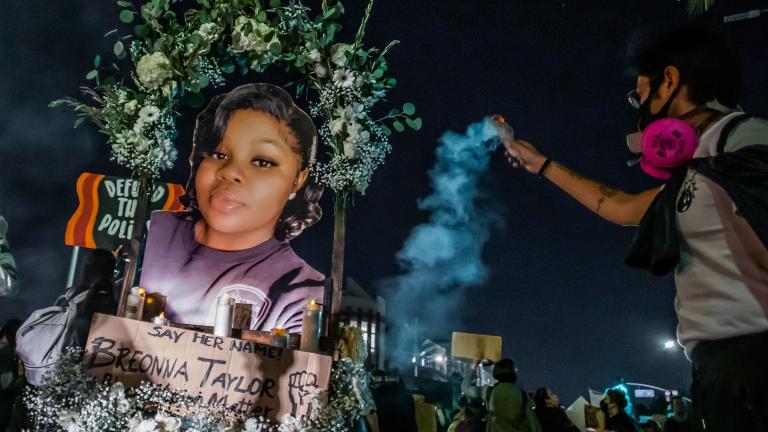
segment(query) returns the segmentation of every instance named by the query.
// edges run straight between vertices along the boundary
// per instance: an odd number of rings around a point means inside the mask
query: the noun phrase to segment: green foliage
[[[87,102],[65,99],[55,101],[52,106],[69,105],[80,115],[78,122],[88,118],[106,135],[116,161],[142,175],[156,175],[173,164],[176,154],[171,141],[176,137],[175,122],[181,104],[194,108],[204,106],[209,87],[219,87],[225,84],[225,75],[259,73],[276,66],[300,77],[293,84],[298,95],[317,94],[317,99],[310,104],[311,114],[323,124],[317,129],[333,160],[327,163],[317,163],[313,168],[318,179],[344,197],[365,191],[374,172],[390,149],[388,138],[394,131],[419,130],[423,124],[411,102],[377,120],[371,117],[375,104],[386,99],[387,92],[396,86],[397,80],[389,75],[385,54],[399,42],[393,40],[382,50],[365,46],[363,40],[374,1],[369,1],[353,41],[346,43],[336,41],[345,7],[339,2],[323,0],[321,10],[314,15],[310,8],[291,0],[197,0],[193,3],[174,0],[151,0],[139,1],[117,0],[120,20],[132,33],[121,36],[110,30],[104,37],[116,37],[112,50],[115,60],[106,68],[99,54],[86,78],[96,84],[85,92],[91,98]]]

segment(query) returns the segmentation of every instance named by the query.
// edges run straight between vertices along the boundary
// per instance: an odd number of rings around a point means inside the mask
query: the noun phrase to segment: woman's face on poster
[[[195,177],[198,205],[208,229],[220,234],[233,234],[274,233],[275,226],[291,193],[299,189],[306,179],[307,171],[301,171],[301,160],[295,149],[296,139],[285,124],[265,113],[251,110],[238,110],[231,115],[222,139],[217,148],[203,159]]]

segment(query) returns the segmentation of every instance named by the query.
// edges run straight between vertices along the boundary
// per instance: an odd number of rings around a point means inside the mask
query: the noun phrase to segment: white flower
[[[160,109],[153,105],[147,105],[142,108],[139,112],[139,116],[142,121],[147,124],[152,123],[158,119],[160,115]]]
[[[347,123],[347,133],[351,141],[356,141],[361,130],[361,126],[356,122],[352,121]]]
[[[328,73],[328,68],[324,65],[321,63],[316,63],[314,68],[315,74],[318,78],[324,78]]]
[[[356,155],[356,143],[354,140],[348,139],[343,142],[343,152],[346,157],[350,159],[354,159]]]
[[[156,89],[165,83],[173,74],[172,68],[170,62],[162,52],[156,52],[151,54],[147,54],[141,57],[137,65],[136,70],[139,80],[143,85],[149,89]]]
[[[175,432],[181,430],[181,421],[179,418],[168,415],[162,412],[158,412],[155,416],[155,420],[160,426],[163,432]]]
[[[130,428],[130,432],[159,432],[157,427],[158,425],[156,421],[152,419],[145,419],[147,420],[142,420],[137,423]]]
[[[132,114],[135,110],[138,104],[137,100],[134,99],[124,104],[124,112],[128,114]]]
[[[342,67],[346,66],[347,62],[347,53],[352,53],[352,45],[343,43],[338,43],[333,46],[330,51],[331,57],[331,61],[338,66]]]
[[[281,424],[278,429],[279,432],[302,432],[307,428],[303,421],[303,418],[299,417],[294,417],[289,414],[284,414],[281,419]]]
[[[338,69],[334,71],[333,80],[337,86],[346,87],[350,87],[354,84],[355,80],[355,72],[349,69]]]
[[[322,58],[322,56],[318,49],[314,49],[309,52],[307,56],[311,61],[315,62],[319,62]]]
[[[134,123],[133,130],[133,131],[137,136],[141,134],[145,124],[144,119],[140,118]]]
[[[210,22],[212,23],[206,23],[201,25],[197,31],[205,40],[210,42],[216,38],[219,28],[217,24]]]
[[[332,134],[334,135],[338,135],[341,131],[344,124],[344,120],[342,118],[338,118],[333,120],[329,123],[329,128]]]
[[[244,428],[246,432],[261,432],[268,429],[268,424],[265,422],[263,416],[258,419],[254,418],[250,418],[246,420],[244,424]]]
[[[77,416],[75,412],[71,410],[65,410],[60,413],[59,412],[58,421],[59,424],[62,428],[67,429],[74,424]]]

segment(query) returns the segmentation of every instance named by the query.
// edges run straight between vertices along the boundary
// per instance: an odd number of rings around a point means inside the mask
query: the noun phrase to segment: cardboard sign
[[[78,207],[68,222],[65,237],[65,245],[113,250],[120,244],[127,244],[133,233],[134,218],[138,203],[139,181],[89,173],[82,173],[77,182]],[[185,192],[181,185],[169,183],[155,183],[148,205],[148,212],[156,210],[170,210],[174,211],[184,209],[178,199]]]
[[[314,390],[328,390],[332,360],[329,356],[284,349],[231,338],[221,337],[195,331],[99,314],[94,314],[83,362],[87,373],[109,382],[120,381],[127,387],[135,386],[145,381],[187,391],[191,396],[198,396],[198,403],[228,406],[246,414],[266,417],[277,421],[283,414],[306,415],[311,409],[311,398]]]
[[[502,355],[502,338],[497,336],[457,332],[453,332],[452,336],[451,353],[452,357],[473,358],[478,352],[482,353],[482,358],[496,361],[500,360]]]

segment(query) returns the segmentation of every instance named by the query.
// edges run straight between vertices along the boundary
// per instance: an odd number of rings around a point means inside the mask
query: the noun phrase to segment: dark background
[[[425,121],[423,130],[395,136],[388,163],[378,171],[367,194],[357,199],[348,223],[347,274],[373,292],[378,280],[399,273],[395,257],[412,227],[429,217],[417,209],[417,200],[430,192],[427,170],[432,166],[437,139],[445,130],[459,130],[491,113],[504,113],[520,136],[535,143],[543,152],[585,174],[631,192],[655,185],[637,168],[627,168],[624,135],[632,129],[633,115],[623,95],[635,85],[626,57],[649,31],[688,21],[686,2],[671,0],[591,1],[385,1],[376,2],[366,38],[369,45],[383,47],[392,38],[403,42],[387,56],[399,86],[389,94],[393,104],[412,101]],[[688,388],[690,368],[681,351],[662,351],[661,342],[674,337],[673,282],[625,267],[622,261],[635,230],[607,224],[546,182],[510,168],[498,153],[483,181],[483,190],[502,207],[506,226],[494,230],[483,256],[492,273],[484,285],[469,288],[458,313],[445,314],[443,338],[455,330],[503,335],[505,355],[516,358],[524,385],[531,390],[542,385],[551,386],[568,403],[588,387],[601,389],[615,383],[617,377],[673,388]],[[129,173],[108,160],[108,146],[90,123],[74,130],[71,110],[46,108],[51,99],[77,94],[96,53],[108,58],[114,39],[101,36],[119,25],[117,4],[110,1],[9,1],[0,4],[0,208],[10,224],[8,236],[21,276],[21,293],[14,299],[0,299],[0,319],[25,316],[34,309],[50,304],[64,289],[71,250],[63,244],[65,224],[76,207],[75,180],[84,171],[129,177]],[[697,21],[714,25],[730,37],[742,55],[745,74],[744,109],[759,115],[767,115],[768,27],[764,18],[724,25],[721,16],[767,6],[765,1],[720,1]],[[299,254],[319,270],[329,274],[332,225],[330,193],[325,195],[325,220],[292,243]],[[162,175],[162,180],[185,184],[194,110],[186,110],[180,123],[179,158],[175,169]],[[364,2],[348,0],[341,40],[353,37]],[[282,80],[278,74],[264,79]]]

